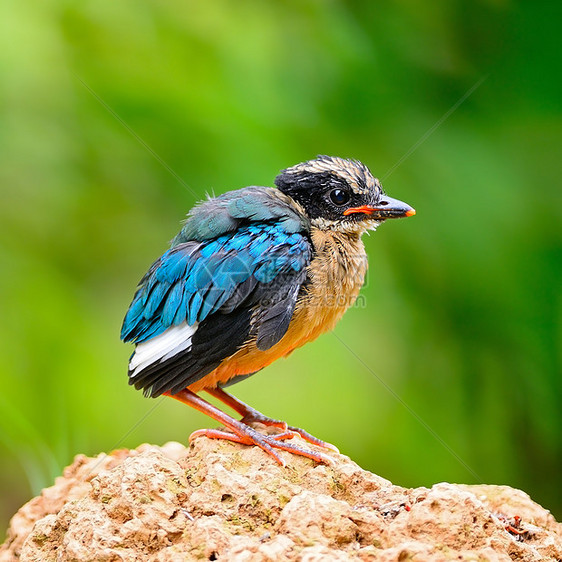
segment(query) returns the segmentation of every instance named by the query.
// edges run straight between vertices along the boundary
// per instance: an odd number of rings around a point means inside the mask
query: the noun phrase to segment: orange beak
[[[390,218],[399,218],[412,216],[416,214],[415,210],[407,204],[399,200],[388,197],[385,195],[378,201],[376,206],[364,205],[358,207],[346,209],[343,214],[346,216],[361,213],[369,216],[372,218],[384,220]]]

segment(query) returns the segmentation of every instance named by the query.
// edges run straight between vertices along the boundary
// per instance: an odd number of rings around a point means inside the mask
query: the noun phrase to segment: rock
[[[305,458],[282,453],[288,464],[284,469],[260,449],[200,437],[188,448],[173,442],[160,447],[144,444],[134,450],[120,450],[91,459],[80,454],[49,489],[23,506],[12,518],[6,542],[0,549],[0,561],[91,561],[104,562],[200,560],[257,561],[424,561],[464,560],[483,561],[558,561],[562,559],[562,525],[524,493],[504,486],[438,484],[430,488],[405,489],[362,469],[346,457],[334,454],[332,466],[319,465]]]

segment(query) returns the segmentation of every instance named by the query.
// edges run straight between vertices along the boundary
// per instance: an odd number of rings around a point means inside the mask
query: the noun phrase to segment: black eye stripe
[[[349,202],[350,196],[348,192],[340,188],[334,188],[329,193],[329,197],[333,204],[340,206],[344,205]]]

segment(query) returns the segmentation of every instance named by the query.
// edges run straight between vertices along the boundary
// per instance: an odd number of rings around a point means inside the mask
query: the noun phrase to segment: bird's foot
[[[294,436],[300,436],[305,440],[315,445],[329,450],[339,454],[340,452],[336,446],[327,442],[320,440],[306,431],[298,427],[290,426],[285,421],[270,418],[253,409],[249,409],[248,413],[239,421],[247,425],[254,423],[260,423],[269,427],[275,427],[281,429],[282,431],[289,432]]]
[[[223,439],[247,445],[256,445],[269,454],[281,465],[285,467],[285,462],[274,449],[283,450],[309,458],[319,463],[330,464],[332,459],[326,454],[305,449],[297,445],[284,442],[298,435],[314,444],[334,451],[338,451],[334,446],[320,441],[301,429],[288,426],[285,422],[268,418],[220,389],[211,389],[207,391],[230,406],[243,416],[243,421],[236,420],[186,388],[170,396],[181,402],[190,406],[214,419],[225,426],[228,430],[216,429],[205,429],[196,431],[190,435],[190,441],[198,437],[204,436],[216,439]],[[270,435],[263,434],[247,424],[250,422],[257,422],[281,429],[281,433]]]
[[[323,464],[331,464],[330,457],[322,453],[305,449],[297,445],[283,442],[294,437],[299,433],[289,429],[281,433],[269,435],[262,433],[244,423],[244,427],[239,427],[231,426],[230,428],[233,432],[217,429],[204,429],[198,430],[192,433],[189,438],[190,442],[199,437],[203,436],[214,439],[223,439],[246,445],[256,445],[270,455],[281,465],[285,467],[286,463],[280,455],[274,449],[284,450],[294,454],[306,457]],[[268,424],[272,426],[279,427],[275,424]]]

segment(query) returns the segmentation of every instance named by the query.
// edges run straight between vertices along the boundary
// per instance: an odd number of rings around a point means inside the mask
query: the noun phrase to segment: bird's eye
[[[331,191],[329,195],[331,200],[335,205],[340,206],[345,204],[350,201],[350,196],[348,192],[342,189],[336,188]]]

